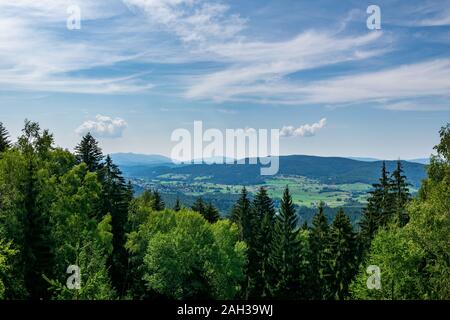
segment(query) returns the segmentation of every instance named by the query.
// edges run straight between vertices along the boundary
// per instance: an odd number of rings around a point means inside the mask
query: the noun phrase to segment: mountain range
[[[125,176],[132,178],[149,179],[154,179],[162,175],[172,174],[183,175],[187,176],[187,182],[205,179],[209,182],[224,184],[231,184],[250,185],[263,183],[267,176],[260,176],[260,165],[244,164],[239,165],[221,164],[194,164],[176,165],[169,158],[158,155],[144,155],[128,153],[112,154],[113,161],[120,166]],[[372,184],[378,180],[383,160],[358,160],[340,157],[326,157],[299,155],[290,155],[288,156],[280,156],[279,170],[278,175],[291,175],[302,176],[329,184],[362,183]],[[415,187],[420,186],[421,181],[426,175],[426,169],[423,163],[401,160],[402,165],[409,182]],[[388,171],[391,172],[395,169],[396,161],[385,161]]]

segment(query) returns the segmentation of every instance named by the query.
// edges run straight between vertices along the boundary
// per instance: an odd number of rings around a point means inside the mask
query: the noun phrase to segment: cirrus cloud
[[[92,135],[103,138],[118,138],[122,137],[123,133],[127,126],[127,122],[120,118],[112,118],[108,116],[101,115],[97,115],[95,120],[90,120],[86,121],[76,129],[76,133],[80,135],[86,135],[89,131]]]

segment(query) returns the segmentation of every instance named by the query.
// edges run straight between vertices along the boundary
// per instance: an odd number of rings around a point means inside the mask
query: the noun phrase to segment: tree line
[[[72,153],[54,145],[53,135],[34,122],[26,121],[21,135],[14,144],[0,122],[0,299],[315,299],[450,299],[450,208],[450,124],[440,130],[441,140],[428,168],[428,178],[424,180],[417,196],[412,198],[400,161],[390,175],[383,164],[379,181],[374,184],[358,226],[354,228],[344,210],[340,209],[332,221],[328,221],[323,205],[319,205],[311,225],[301,225],[287,185],[278,209],[263,186],[252,197],[244,187],[229,217],[221,217],[216,207],[199,197],[189,209],[177,199],[174,208],[167,208],[160,194],[155,190],[148,190],[136,198],[133,189],[109,156],[104,156],[97,140],[90,134],[85,135]],[[367,265],[380,266],[382,287],[378,290],[367,289]],[[70,289],[66,284],[69,265],[78,266],[81,272],[81,289]]]

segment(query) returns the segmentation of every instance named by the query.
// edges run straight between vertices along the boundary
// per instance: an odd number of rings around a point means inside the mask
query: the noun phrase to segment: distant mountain
[[[297,155],[281,156],[278,175],[296,175],[318,180],[324,183],[331,184],[357,183],[358,182],[371,184],[377,182],[381,172],[382,161],[361,161],[338,157],[324,157]],[[260,175],[260,164],[256,165],[244,164],[240,165],[218,164],[199,164],[195,165],[174,166],[170,167],[164,166],[150,166],[146,165],[132,166],[121,166],[123,171],[126,176],[136,178],[147,178],[154,179],[161,175],[168,174],[181,174],[189,176],[188,181],[193,181],[201,177],[204,181],[225,184],[257,184],[262,183],[269,177]],[[420,186],[421,180],[426,177],[425,166],[422,164],[405,161],[401,161],[409,182],[416,187]],[[396,161],[386,161],[387,169],[391,172],[395,169]]]
[[[380,161],[380,159],[368,157],[345,157],[352,160],[353,160],[369,162]]]
[[[428,158],[420,158],[416,159],[407,160],[410,162],[418,163],[422,164],[427,165],[430,163],[430,159]]]
[[[164,165],[171,166],[175,166],[170,158],[160,155],[152,155],[129,153],[115,153],[110,155],[114,163],[120,166],[160,166]]]

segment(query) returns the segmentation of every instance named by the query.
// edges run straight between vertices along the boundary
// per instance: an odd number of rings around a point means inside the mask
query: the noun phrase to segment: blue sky
[[[202,120],[205,128],[285,128],[288,133],[280,142],[282,154],[301,154],[374,157],[387,159],[428,157],[438,140],[438,129],[450,120],[450,1],[350,1],[248,0],[244,1],[194,0],[5,0],[0,4],[0,119],[16,137],[26,118],[38,121],[54,133],[58,145],[72,149],[86,130],[95,131],[105,152],[128,152],[169,154],[174,144],[170,140],[171,131],[178,128],[192,129],[194,120]],[[381,30],[368,30],[366,8],[373,3],[381,8]],[[81,30],[67,30],[68,7],[75,4],[81,9]]]

